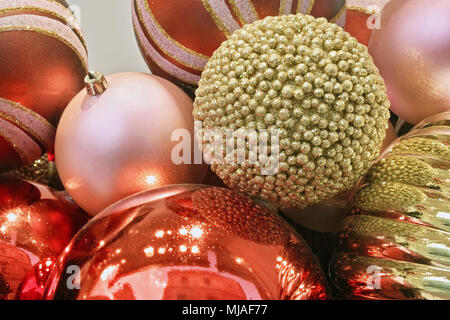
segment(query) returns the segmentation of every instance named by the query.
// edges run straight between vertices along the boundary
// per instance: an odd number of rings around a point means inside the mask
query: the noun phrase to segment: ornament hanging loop
[[[106,91],[109,85],[103,73],[96,71],[90,71],[87,75],[84,80],[86,89],[89,95],[94,96],[99,95]]]

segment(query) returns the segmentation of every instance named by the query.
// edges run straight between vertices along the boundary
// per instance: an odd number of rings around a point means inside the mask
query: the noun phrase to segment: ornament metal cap
[[[89,95],[94,96],[99,95],[106,91],[109,85],[105,77],[102,72],[94,71],[90,71],[87,75],[84,80],[86,89]]]

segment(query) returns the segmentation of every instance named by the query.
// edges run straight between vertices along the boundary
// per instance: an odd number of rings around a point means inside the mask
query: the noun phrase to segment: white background
[[[149,70],[139,51],[135,38],[132,25],[131,12],[131,8],[132,0],[65,0],[71,5],[77,5],[80,9],[80,20],[84,35],[88,45],[89,63],[89,69],[103,72],[105,74],[110,74],[120,72],[132,71],[149,72]]]

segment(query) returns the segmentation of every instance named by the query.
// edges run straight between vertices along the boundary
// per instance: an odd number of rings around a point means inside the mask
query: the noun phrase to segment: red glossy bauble
[[[3,293],[5,299],[24,298],[37,298],[41,295],[45,281],[45,269],[49,268],[73,236],[88,220],[88,216],[75,205],[67,200],[64,193],[59,193],[48,187],[22,180],[0,179],[0,274],[9,289]],[[30,272],[37,272],[33,283],[30,282]],[[42,263],[41,270],[37,269]]]
[[[101,94],[92,97],[87,90],[83,90],[73,99],[64,112],[57,130],[55,153],[57,168],[62,182],[77,204],[93,216],[111,204],[139,191],[170,184],[185,183],[202,183],[208,166],[201,164],[175,163],[172,157],[173,150],[180,142],[172,137],[182,130],[186,135],[187,148],[192,156],[187,162],[194,163],[194,125],[192,113],[193,108],[192,101],[182,90],[168,81],[157,76],[140,73],[124,73],[108,76],[109,88]]]
[[[0,4],[0,171],[6,171],[20,166],[29,164],[41,156],[44,151],[52,151],[56,125],[61,114],[66,105],[83,86],[83,80],[87,67],[87,52],[81,30],[76,19],[69,9],[65,7],[66,3],[46,0],[2,0]]]
[[[307,299],[324,299],[328,297],[328,289],[324,276],[316,259],[301,237],[284,221],[276,214],[245,196],[228,189],[195,185],[176,185],[146,191],[127,198],[113,205],[98,215],[74,238],[50,275],[45,292],[45,299],[64,299],[87,300],[91,299],[114,300],[122,299],[133,300],[212,300]],[[76,277],[66,271],[75,266],[79,269]]]
[[[133,22],[137,39],[143,55],[153,73],[173,81],[195,86],[200,78],[200,74],[214,51],[235,31],[244,25],[269,16],[297,13],[307,13],[317,17],[325,17],[342,26],[345,24],[345,0],[233,0],[229,1],[221,0],[216,1],[208,0],[182,0],[160,1],[136,0],[133,3]]]

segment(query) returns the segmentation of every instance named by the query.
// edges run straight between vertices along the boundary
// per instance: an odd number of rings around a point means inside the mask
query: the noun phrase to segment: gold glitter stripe
[[[253,16],[254,19],[250,21],[247,21],[243,15],[241,10],[237,3],[235,2],[238,0],[229,0],[230,3],[233,9],[233,10],[238,17],[240,21],[243,25],[254,22],[254,21],[258,20],[258,14],[251,0],[244,0],[242,1],[246,1],[248,6],[253,14],[254,18]]]
[[[175,74],[169,71],[154,59],[150,55],[146,53],[147,56],[162,70],[171,76],[180,80],[184,82],[188,83],[192,85],[198,85],[198,83],[182,77],[180,74]],[[137,26],[133,26],[134,31],[137,35],[138,33],[136,27]],[[144,52],[146,52],[145,49]]]
[[[310,14],[312,11],[313,7],[315,3],[315,0],[311,0],[310,4],[308,8],[307,14]]]
[[[292,11],[293,0],[280,0],[280,4],[279,15],[285,15],[291,13]]]
[[[8,13],[20,10],[28,10],[37,11],[50,14],[56,17],[61,20],[72,29],[73,29],[85,48],[88,48],[86,43],[80,27],[79,25],[75,24],[67,18],[54,11],[40,7],[28,6],[17,6],[15,7],[11,7],[0,9],[0,13]],[[66,10],[68,15],[72,17],[75,22],[76,19],[72,12],[67,8],[61,5],[60,3],[56,2],[60,5]],[[50,0],[45,0],[48,1]]]
[[[338,20],[342,15],[343,14],[346,12],[346,6],[344,5],[340,10],[335,17],[330,20],[331,23],[336,23],[337,20],[338,22]]]
[[[171,37],[162,27],[158,22],[154,16],[149,5],[148,5],[147,1],[143,1],[145,2],[146,9],[147,11],[150,15],[155,23],[163,34],[172,42],[177,46],[191,54],[195,55],[200,58],[208,60],[210,59],[210,57],[197,52],[191,49],[186,47]]]
[[[203,4],[203,5],[214,21],[220,30],[224,33],[227,38],[231,36],[232,32],[232,30],[230,30],[226,27],[224,22],[222,20],[217,14],[212,7],[209,2],[209,0],[201,0]]]
[[[229,4],[230,3],[233,10],[237,16],[242,25],[244,25],[248,23],[243,16],[240,10],[237,6],[235,1],[233,0],[229,0]]]
[[[30,128],[25,125],[9,115],[1,111],[0,112],[0,118],[4,119],[5,120],[19,128],[23,131],[29,134],[38,141],[37,142],[42,146],[47,149],[48,145],[48,143],[44,142],[37,134],[37,133]]]
[[[48,129],[48,133],[51,133],[53,136],[57,129],[44,118],[35,112],[27,108],[20,104],[6,99],[0,98],[0,102],[8,105],[15,109],[21,110],[19,112],[27,114],[32,117]],[[25,131],[29,132],[43,147],[47,149],[53,146],[49,145],[55,141],[45,141],[42,137],[42,135],[37,134],[33,129],[21,121],[17,119],[13,116],[6,113],[0,110],[2,117],[13,123]],[[54,140],[54,136],[53,138],[49,139]]]
[[[150,9],[148,2],[144,0],[145,9],[155,24],[155,25],[166,38],[179,49],[188,53],[200,59],[204,59],[205,66],[210,57],[200,54],[184,46],[172,38],[170,36],[161,26],[157,21]],[[164,46],[160,44],[158,40],[148,29],[145,23],[143,23],[147,32],[150,36],[152,40],[158,47],[158,48],[171,58],[179,63],[188,67],[195,70],[203,71],[204,67],[197,66],[190,63],[186,61],[182,60],[173,53],[168,51]],[[138,17],[140,21],[144,21],[143,13],[137,5],[136,10]]]
[[[193,85],[197,85],[200,77],[180,68],[164,58],[160,55],[146,37],[140,25],[135,11],[135,6],[132,7],[133,13],[132,17],[133,23],[133,28],[135,33],[137,37],[140,41],[139,46],[146,56],[155,63],[158,67],[171,76],[185,82]],[[156,58],[161,59],[161,61],[165,62],[169,65],[173,66],[174,69],[179,69],[176,71],[170,71],[159,63]],[[187,78],[182,75],[183,72],[191,76],[192,80]],[[152,56],[151,50],[153,50],[155,57]]]
[[[370,15],[377,14],[377,11],[375,10],[370,10],[369,8],[354,6],[347,6],[345,7],[349,10],[356,11]]]
[[[307,0],[298,0],[297,5],[296,11],[297,15],[299,13],[304,13],[306,12],[302,12],[303,3],[306,1],[309,1]]]
[[[71,48],[72,50],[79,58],[85,71],[87,72],[88,68],[87,67],[87,62],[81,53],[79,53],[77,49],[68,41],[65,39],[61,37],[56,33],[52,31],[40,29],[41,28],[36,28],[28,26],[11,26],[7,27],[0,27],[0,32],[15,31],[28,31],[35,32],[55,38],[62,42]]]
[[[298,2],[296,11],[297,15],[299,13],[307,14],[311,4],[310,0],[298,0]],[[305,5],[308,4],[308,5],[305,9]],[[304,9],[306,10],[301,10]]]
[[[5,140],[14,150],[19,156],[22,161],[24,165],[30,164],[42,154],[42,149],[29,137],[18,128],[13,125],[6,120],[0,118],[0,128],[5,127],[9,127],[9,130],[6,128],[9,132],[13,134],[17,141],[24,147],[27,146],[24,144],[30,143],[29,146],[33,146],[26,153],[19,147],[18,143],[12,142],[12,137],[6,132],[0,131],[0,134]],[[37,153],[33,156],[36,151],[40,154],[38,156]],[[35,150],[31,149],[35,148]],[[39,148],[39,152],[37,151]]]

